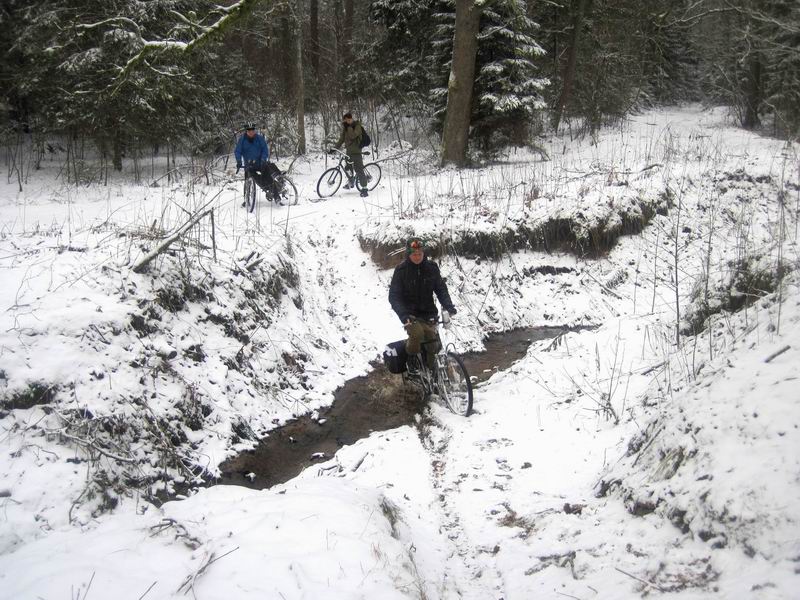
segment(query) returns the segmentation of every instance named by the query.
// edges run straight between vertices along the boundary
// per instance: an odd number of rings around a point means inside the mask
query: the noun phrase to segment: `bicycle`
[[[384,361],[390,372],[402,374],[404,380],[421,388],[426,399],[434,395],[438,396],[449,410],[455,414],[467,417],[472,413],[473,403],[473,392],[471,378],[461,358],[455,353],[453,343],[443,345],[438,328],[439,320],[431,320],[435,327],[436,340],[423,344],[423,351],[417,356],[411,356],[404,360],[405,352],[405,340],[391,343],[384,352]],[[432,345],[438,348],[434,357],[432,368],[428,366],[427,347]],[[410,371],[406,368],[409,362],[415,369]],[[444,321],[444,327],[448,329],[448,321]]]
[[[317,193],[320,198],[328,198],[337,192],[342,184],[342,180],[346,177],[350,186],[354,185],[360,191],[364,189],[371,191],[376,187],[382,177],[381,167],[375,162],[364,164],[364,173],[368,184],[363,189],[355,172],[352,161],[346,153],[336,149],[330,151],[339,155],[339,161],[337,165],[324,171],[317,183]],[[363,155],[368,156],[370,152],[362,152]]]
[[[298,194],[296,186],[286,174],[279,171],[276,166],[272,173],[272,192],[264,191],[268,199],[282,206],[287,205],[296,205],[298,202]],[[244,191],[244,200],[243,205],[247,208],[248,212],[253,212],[255,207],[259,187],[253,179],[251,172],[252,164],[245,169]]]

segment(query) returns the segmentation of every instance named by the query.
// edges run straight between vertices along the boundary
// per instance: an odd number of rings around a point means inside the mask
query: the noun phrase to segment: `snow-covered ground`
[[[492,168],[411,176],[387,162],[382,183],[365,202],[351,191],[319,203],[310,202],[323,158],[295,165],[302,201],[294,208],[262,206],[254,217],[240,209],[238,184],[81,187],[63,185],[54,162],[19,192],[13,183],[0,187],[0,431],[0,598],[222,598],[639,598],[794,598],[800,579],[800,411],[798,399],[800,312],[797,235],[800,194],[798,148],[726,126],[723,112],[689,108],[643,114],[594,139],[548,141],[549,162],[523,152]],[[197,474],[216,474],[219,463],[291,417],[328,405],[344,380],[367,372],[385,343],[403,336],[387,302],[390,271],[377,267],[360,247],[367,241],[390,248],[412,231],[438,241],[495,235],[555,218],[572,223],[577,240],[642,199],[660,209],[641,234],[624,237],[601,259],[517,249],[494,262],[452,252],[440,261],[456,303],[455,338],[462,350],[479,348],[482,333],[526,325],[596,326],[533,345],[524,359],[477,388],[474,416],[460,419],[433,403],[415,426],[373,434],[289,482],[261,492],[229,486],[210,487],[155,508],[146,495],[189,488]],[[140,275],[131,270],[147,249],[203,206],[214,207],[214,235],[208,218]]]

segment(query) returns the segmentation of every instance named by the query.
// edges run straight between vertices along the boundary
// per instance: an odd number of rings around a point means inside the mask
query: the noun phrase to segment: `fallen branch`
[[[646,580],[631,574],[617,567],[614,568],[621,573],[638,581],[648,586],[653,588],[662,593],[666,593],[666,590],[657,585]]]
[[[239,549],[238,546],[216,558],[214,553],[211,554],[206,562],[193,574],[188,576],[177,590],[179,592],[184,589],[184,595],[193,590],[196,580],[215,562]]]
[[[786,345],[766,358],[763,362],[768,363],[790,349],[790,345]]]
[[[165,239],[139,261],[132,269],[136,273],[142,273],[149,263],[168,248],[171,244],[180,238],[203,218],[212,213],[211,209],[197,214],[188,221],[174,233]]]
[[[78,444],[95,450],[102,455],[117,461],[127,463],[137,463],[137,460],[121,456],[113,453],[103,448],[94,440],[84,439],[61,430],[58,434]]]
[[[661,368],[662,367],[666,364],[666,361],[662,361],[646,368],[638,374],[645,376],[657,369]]]
[[[602,290],[617,299],[622,299],[622,297],[613,291],[603,284],[598,280],[590,273],[586,270],[586,274],[602,288]]]
[[[154,581],[147,589],[139,598],[138,600],[142,600],[150,591],[157,583],[157,581]]]
[[[653,443],[658,436],[664,429],[663,425],[657,429],[650,439],[638,452],[638,454],[632,465],[635,466],[639,459],[643,456],[646,451]]]

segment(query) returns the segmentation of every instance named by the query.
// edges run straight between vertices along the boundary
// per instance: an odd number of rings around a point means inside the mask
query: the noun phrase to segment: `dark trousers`
[[[258,186],[268,194],[273,194],[274,192],[273,179],[266,164],[265,164],[260,167],[253,165],[248,165],[247,170],[247,175],[253,179]]]
[[[361,188],[367,188],[367,182],[366,175],[364,169],[363,156],[360,152],[352,154],[348,153],[348,157],[352,160],[353,167],[355,171],[355,174],[358,178]]]

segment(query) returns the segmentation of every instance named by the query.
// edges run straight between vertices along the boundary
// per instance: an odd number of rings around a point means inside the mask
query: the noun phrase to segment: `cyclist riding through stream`
[[[406,246],[406,259],[395,268],[389,289],[389,302],[403,324],[407,332],[406,351],[411,359],[408,366],[410,372],[422,362],[417,363],[423,344],[438,345],[438,338],[435,326],[435,322],[438,315],[433,296],[435,294],[444,310],[453,316],[457,312],[450,297],[446,284],[441,276],[439,266],[425,255],[423,241],[414,237],[408,240]],[[426,350],[427,366],[432,368],[435,355],[439,348],[429,346]]]

